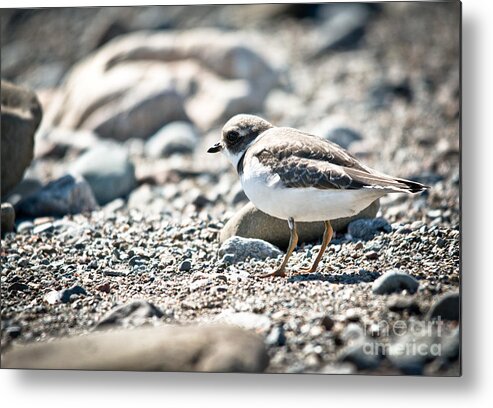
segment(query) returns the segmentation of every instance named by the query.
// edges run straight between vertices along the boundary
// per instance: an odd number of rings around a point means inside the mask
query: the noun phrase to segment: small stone
[[[341,335],[342,340],[346,342],[352,342],[360,339],[364,337],[364,332],[360,325],[355,323],[349,323],[344,329]]]
[[[63,303],[67,303],[71,301],[73,296],[83,295],[86,296],[87,294],[86,290],[82,287],[78,285],[76,285],[70,288],[61,290],[59,293],[60,301]]]
[[[125,325],[139,326],[145,323],[146,319],[153,318],[153,317],[160,318],[163,316],[162,311],[153,304],[144,300],[135,300],[116,307],[109,311],[97,324],[97,329],[105,328],[112,326],[127,326]]]
[[[22,329],[20,326],[16,325],[10,325],[12,326],[8,326],[5,330],[5,334],[12,340],[17,338],[21,335],[22,331]]]
[[[420,315],[421,311],[419,305],[415,298],[409,297],[397,296],[393,296],[387,301],[387,306],[390,311],[397,312],[401,312],[406,311],[410,314]]]
[[[358,313],[355,309],[350,309],[346,311],[345,318],[346,321],[355,322],[359,321],[360,317]]]
[[[373,294],[388,294],[405,290],[410,293],[415,293],[419,286],[419,282],[413,277],[401,271],[397,270],[390,270],[384,274],[374,281],[372,288]]]
[[[54,228],[54,226],[52,222],[48,222],[40,225],[38,225],[32,229],[32,234],[37,235],[39,234],[53,232]]]
[[[145,148],[146,155],[152,158],[168,157],[177,154],[192,154],[197,144],[199,137],[197,131],[191,123],[182,121],[169,123],[152,136],[149,139],[146,143]]]
[[[28,290],[29,290],[29,286],[21,282],[18,281],[13,283],[8,287],[8,291],[11,292],[22,292]]]
[[[267,336],[265,340],[265,344],[271,346],[284,346],[286,343],[286,338],[284,333],[284,329],[282,325],[277,325],[276,327],[275,325]]]
[[[413,329],[412,326],[407,328],[408,332],[403,336],[396,339],[386,350],[386,357],[391,363],[405,374],[410,375],[422,375],[425,363],[439,356],[441,352],[440,341],[435,337],[435,333],[425,330]]]
[[[179,269],[179,271],[190,271],[192,267],[192,264],[190,260],[185,260],[180,264]]]
[[[367,370],[376,369],[380,364],[380,357],[375,346],[373,347],[374,343],[370,340],[364,339],[362,339],[354,343],[343,348],[339,354],[338,359],[341,362],[346,362],[354,364],[358,370]]]
[[[34,225],[31,221],[22,221],[17,227],[17,232],[21,234],[30,232],[33,229]]]
[[[111,286],[109,282],[104,282],[104,283],[97,285],[96,288],[99,291],[105,293],[110,293],[111,289]]]
[[[46,294],[43,298],[47,303],[52,305],[60,302],[60,293],[57,291],[50,291],[50,292]]]
[[[226,255],[233,255],[233,258],[228,257],[228,261],[232,261],[232,263],[236,263],[245,261],[250,258],[261,260],[264,260],[268,258],[275,258],[282,256],[282,252],[275,246],[265,241],[257,239],[245,238],[236,236],[229,239],[222,244],[219,250],[219,256],[224,257]],[[226,259],[223,258],[223,264]]]
[[[210,279],[198,279],[190,284],[189,287],[190,292],[193,292],[201,288],[203,288],[209,285],[210,285],[211,281]]]
[[[15,223],[15,211],[13,206],[9,203],[1,203],[1,231],[2,237],[6,233],[13,232]]]
[[[460,318],[460,293],[447,293],[438,300],[431,308],[428,315],[428,319],[432,320],[439,318],[443,320],[458,321]]]
[[[365,254],[365,258],[369,260],[374,260],[378,259],[379,256],[377,252],[375,251],[370,251],[366,253]]]
[[[333,328],[335,323],[333,319],[330,316],[326,315],[325,315],[322,319],[320,324],[327,330],[329,331]]]
[[[352,237],[354,239],[370,240],[377,234],[381,232],[391,232],[392,228],[386,220],[382,218],[377,218],[373,219],[360,219],[350,222],[348,226],[348,232]]]
[[[401,234],[406,235],[411,233],[412,231],[412,229],[406,226],[399,227],[396,231],[397,234]]]

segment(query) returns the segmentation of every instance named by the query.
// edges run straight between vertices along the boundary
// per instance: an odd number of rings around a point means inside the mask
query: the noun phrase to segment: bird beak
[[[217,142],[217,143],[210,147],[207,152],[210,153],[215,153],[220,152],[223,148],[221,142]]]

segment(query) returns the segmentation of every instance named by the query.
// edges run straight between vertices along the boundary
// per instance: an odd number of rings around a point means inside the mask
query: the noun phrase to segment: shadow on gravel
[[[288,282],[294,283],[298,282],[317,281],[327,281],[331,283],[344,284],[350,284],[367,283],[372,282],[377,279],[381,274],[377,272],[371,272],[362,270],[354,273],[325,274],[318,273],[298,275],[289,278]]]

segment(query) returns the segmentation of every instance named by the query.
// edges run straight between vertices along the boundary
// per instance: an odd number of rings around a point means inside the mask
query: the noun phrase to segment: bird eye
[[[227,141],[233,143],[237,141],[239,137],[239,133],[236,131],[229,131],[226,135],[226,137]]]

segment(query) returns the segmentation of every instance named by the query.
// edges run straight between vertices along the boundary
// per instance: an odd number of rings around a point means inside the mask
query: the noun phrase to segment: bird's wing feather
[[[290,188],[311,187],[319,189],[379,189],[387,191],[418,192],[426,188],[420,184],[378,173],[360,163],[357,159],[339,146],[324,139],[309,135],[290,128],[275,128],[266,132],[255,146],[249,149],[248,156],[257,158],[261,164],[270,168],[278,177],[283,186]]]

